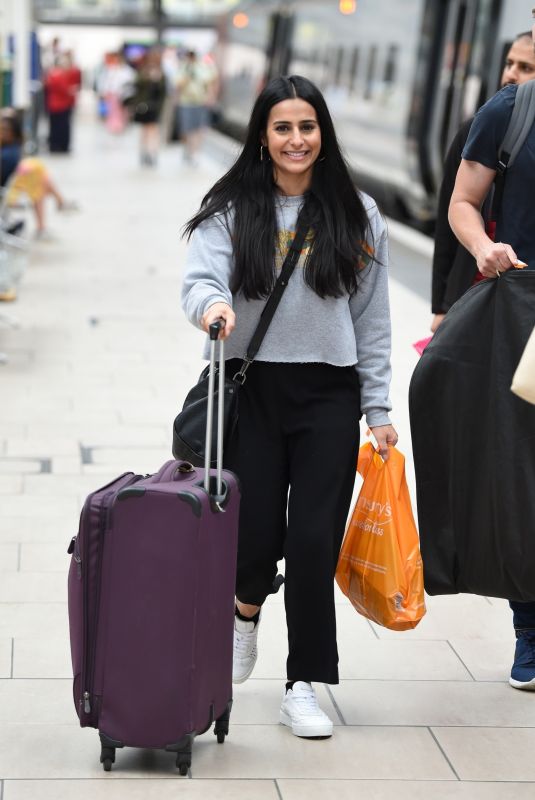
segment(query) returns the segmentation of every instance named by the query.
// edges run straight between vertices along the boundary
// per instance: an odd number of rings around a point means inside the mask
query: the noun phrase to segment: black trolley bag
[[[473,287],[451,308],[414,370],[409,391],[409,406],[417,490],[417,506],[426,591],[432,595],[465,592],[520,601],[535,601],[535,407],[510,392],[513,374],[535,323],[535,271],[510,269],[499,278],[486,280]]]

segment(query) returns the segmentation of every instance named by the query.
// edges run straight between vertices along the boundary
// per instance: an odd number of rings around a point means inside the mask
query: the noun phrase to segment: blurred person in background
[[[448,219],[448,210],[455,183],[457,172],[462,159],[462,154],[474,117],[464,123],[451,143],[444,165],[444,175],[440,190],[435,235],[435,246],[432,270],[432,312],[434,316],[432,321],[431,330],[435,332],[449,309],[474,282],[482,278],[474,258],[459,242],[451,228]],[[517,35],[507,54],[501,78],[501,87],[512,84],[520,84],[535,78],[535,55],[531,34],[528,30]]]
[[[159,50],[151,49],[142,58],[134,87],[134,92],[128,103],[131,108],[133,121],[141,126],[140,141],[140,156],[141,164],[145,166],[156,166],[160,143],[160,119],[166,95],[166,81],[161,65],[161,56]]]
[[[209,121],[209,109],[214,105],[218,82],[218,75],[216,67],[212,60],[199,60],[195,51],[188,51],[178,71],[176,86],[178,93],[178,127],[184,143],[184,160],[192,165],[196,165],[198,152],[201,146],[204,131]]]
[[[41,48],[41,62],[42,68],[45,73],[49,71],[55,64],[57,60],[62,54],[62,46],[60,37],[56,36]]]
[[[64,57],[65,67],[68,72],[70,83],[74,90],[74,106],[76,102],[78,93],[82,86],[82,72],[75,60],[74,53],[72,50],[67,50]]]
[[[64,198],[50,177],[47,167],[41,159],[31,156],[23,157],[23,137],[21,124],[14,109],[2,109],[0,116],[0,182],[6,193],[5,203],[8,208],[18,206],[23,197],[27,197],[32,204],[36,221],[36,238],[45,239],[48,235],[45,223],[45,200],[47,196],[54,197],[58,211],[68,211],[77,210],[77,204]]]
[[[44,82],[46,106],[49,117],[49,151],[55,153],[69,153],[71,144],[71,134],[72,112],[76,101],[76,97],[79,86],[77,77],[72,67],[72,60],[64,53],[56,60],[56,64],[47,72]]]
[[[106,109],[106,126],[109,131],[115,134],[122,133],[129,119],[128,111],[126,107],[134,94],[137,73],[125,60],[121,52],[106,54],[104,65],[97,77],[96,88],[98,96],[104,101]]]

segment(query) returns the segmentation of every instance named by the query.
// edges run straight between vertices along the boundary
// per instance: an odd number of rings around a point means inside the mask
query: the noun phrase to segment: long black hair
[[[306,259],[304,275],[306,283],[321,297],[337,297],[356,291],[358,269],[361,256],[369,257],[364,248],[368,218],[363,204],[353,184],[339,146],[331,117],[322,94],[314,84],[304,77],[295,75],[273,79],[268,83],[254,104],[243,149],[232,167],[210,190],[203,199],[200,210],[186,224],[184,231],[188,239],[200,223],[216,215],[226,217],[230,209],[233,215],[232,229],[234,268],[230,289],[233,293],[242,292],[247,299],[266,297],[272,289],[275,279],[275,245],[277,229],[275,197],[278,190],[274,182],[271,160],[260,159],[260,150],[271,108],[278,103],[288,99],[301,98],[315,109],[321,133],[321,152],[313,168],[311,184],[305,196],[303,213],[313,232],[313,240]]]

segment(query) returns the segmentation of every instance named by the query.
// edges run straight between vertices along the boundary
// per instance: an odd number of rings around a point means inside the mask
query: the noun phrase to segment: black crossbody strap
[[[245,358],[239,371],[233,378],[242,384],[245,380],[246,371],[256,356],[269,327],[290,278],[298,261],[308,230],[308,226],[299,216],[296,226],[296,231],[282,266],[281,272],[265,305],[259,321],[248,346]]]

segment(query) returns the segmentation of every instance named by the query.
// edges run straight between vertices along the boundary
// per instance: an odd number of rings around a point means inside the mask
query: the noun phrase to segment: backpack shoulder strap
[[[512,113],[506,132],[498,153],[498,161],[489,220],[495,222],[497,219],[503,195],[506,170],[512,166],[530,131],[535,120],[535,80],[530,80],[518,86]]]
[[[503,157],[506,157],[505,168],[510,167],[514,162],[530,131],[535,119],[535,81],[531,80],[518,86],[511,118],[500,148],[499,161],[503,164]]]

